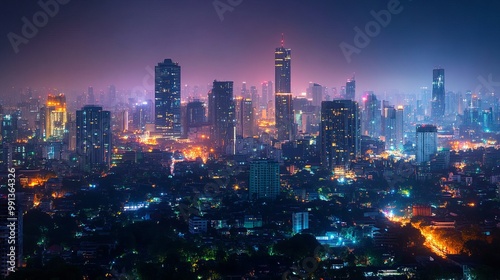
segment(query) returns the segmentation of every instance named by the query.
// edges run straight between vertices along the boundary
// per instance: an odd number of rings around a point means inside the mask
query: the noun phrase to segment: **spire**
[[[282,33],[281,42],[281,46],[283,49],[284,45],[284,33]]]

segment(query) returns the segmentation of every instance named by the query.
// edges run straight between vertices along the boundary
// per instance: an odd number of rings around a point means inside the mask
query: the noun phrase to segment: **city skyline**
[[[500,272],[496,260],[500,259],[500,95],[499,39],[489,33],[500,26],[495,2],[460,4],[446,0],[435,3],[407,0],[312,1],[306,4],[283,0],[141,1],[104,1],[38,0],[34,3],[7,4],[0,27],[8,44],[0,40],[0,180],[0,217],[4,222],[0,228],[1,279],[317,279],[494,279]]]
[[[117,4],[113,0],[101,4],[68,2],[59,6],[37,30],[33,36],[22,43],[12,43],[13,34],[23,36],[24,23],[33,21],[33,16],[44,9],[36,3],[6,3],[9,7],[3,15],[1,31],[6,35],[0,44],[2,62],[0,84],[4,97],[10,87],[57,88],[62,90],[94,88],[99,91],[112,84],[119,90],[139,88],[154,90],[154,65],[166,57],[172,58],[185,68],[183,84],[207,86],[213,79],[234,81],[237,85],[244,80],[250,85],[258,85],[273,78],[272,54],[269,50],[278,46],[283,32],[286,47],[294,51],[294,65],[292,91],[295,96],[304,92],[309,82],[339,88],[355,72],[359,93],[370,89],[378,94],[407,93],[418,93],[421,86],[431,86],[432,77],[427,70],[440,67],[447,70],[447,90],[464,92],[482,87],[489,76],[495,81],[500,72],[497,53],[500,42],[488,34],[500,25],[493,12],[498,4],[492,1],[463,5],[448,1],[433,3],[433,9],[429,9],[428,4],[415,1],[399,1],[399,6],[386,22],[382,20],[365,47],[353,41],[357,33],[356,28],[363,30],[394,1],[376,3],[365,1],[355,3],[318,1],[305,5],[286,5],[282,13],[273,13],[283,2],[244,1],[221,14],[211,3],[201,4],[191,1],[141,4],[130,2]],[[359,50],[347,58],[340,46],[343,42]],[[308,14],[315,14],[314,20],[303,22]],[[167,18],[156,16],[168,11],[173,15]],[[124,19],[135,24],[118,25]],[[472,25],[468,19],[475,19]],[[258,15],[259,20],[251,19]]]

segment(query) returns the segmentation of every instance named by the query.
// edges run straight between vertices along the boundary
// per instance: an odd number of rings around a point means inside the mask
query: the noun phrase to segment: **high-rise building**
[[[395,128],[396,144],[395,148],[399,150],[402,150],[405,143],[404,138],[405,118],[405,110],[404,106],[400,105],[396,107],[395,124]]]
[[[249,94],[249,90],[248,90],[246,82],[243,82],[242,85],[241,90],[241,94],[240,96],[244,98],[246,98],[250,97]]]
[[[310,94],[310,98],[312,101],[312,105],[315,106],[320,107],[322,102],[323,98],[324,87],[316,83],[315,83],[311,85],[309,89]]]
[[[291,89],[291,50],[284,48],[284,40],[282,38],[280,47],[276,48],[275,53],[275,124],[277,132],[277,138],[279,141],[288,140],[293,140],[294,136],[293,125],[294,127],[293,116],[293,111]]]
[[[188,127],[197,127],[202,126],[206,124],[206,112],[205,103],[199,100],[195,99],[194,101],[188,103],[187,106],[187,123]]]
[[[321,145],[321,163],[324,169],[332,171],[337,167],[348,168],[351,162],[361,155],[360,141],[361,137],[360,132],[360,125],[358,103],[351,100],[335,100],[333,101],[323,101],[321,108],[321,127],[320,131]]]
[[[366,135],[377,139],[381,134],[381,115],[380,100],[378,100],[375,94],[372,91],[366,92],[362,99],[363,104],[361,104],[362,108],[362,135]]]
[[[261,159],[250,162],[249,194],[250,199],[259,199],[263,198],[268,199],[274,199],[279,195],[280,186],[279,163],[274,161]]]
[[[155,109],[153,101],[150,99],[138,104],[136,104],[132,117],[132,122],[134,126],[135,129],[141,131],[145,131],[146,129],[146,124],[150,124],[154,122],[154,111]]]
[[[121,127],[121,131],[126,132],[129,130],[129,114],[128,110],[123,110],[125,111],[122,111],[121,121],[122,121]]]
[[[181,136],[182,129],[181,122],[181,67],[170,59],[165,59],[164,62],[160,62],[155,68],[155,130],[164,136],[171,138],[177,138]]]
[[[102,107],[93,105],[88,105],[76,111],[76,144],[77,152],[81,164],[81,168],[86,171],[90,171],[96,169],[105,169],[109,168],[112,147],[111,140],[111,115],[109,111],[103,111]]]
[[[94,93],[93,88],[94,87],[90,86],[88,88],[86,100],[86,104],[91,105],[95,105],[96,103],[95,97]]]
[[[355,77],[353,76],[352,78],[347,80],[345,90],[345,98],[349,100],[355,100]]]
[[[213,87],[208,96],[209,117],[209,121],[211,125],[211,133],[210,138],[214,144],[214,148],[220,153],[225,153],[228,144],[233,143],[234,145],[235,131],[235,106],[233,98],[233,81],[214,81],[213,83]]]
[[[236,127],[236,132],[237,136],[240,136],[244,138],[253,137],[254,133],[254,113],[252,100],[248,98],[244,98],[238,97],[236,100],[236,116],[237,118],[236,123],[237,129]]]
[[[65,126],[67,121],[66,102],[66,98],[64,94],[55,95],[49,94],[47,100],[46,105],[45,122],[45,139],[53,141],[59,141],[63,140],[65,130]]]
[[[383,111],[382,121],[383,125],[383,133],[385,140],[385,149],[388,150],[392,150],[396,149],[397,144],[396,143],[396,111],[394,107],[395,106],[384,106]]]
[[[437,127],[433,125],[425,124],[416,126],[416,161],[418,165],[422,163],[427,162],[431,159],[431,157],[437,153]]]
[[[275,53],[275,93],[291,93],[291,49],[284,48],[284,42],[283,38],[282,38],[280,47],[276,48]]]
[[[274,101],[274,97],[273,99],[274,93],[273,82],[271,81],[266,81],[261,84],[262,86],[262,92],[260,100],[262,108],[267,109],[268,103]]]
[[[15,143],[18,137],[18,120],[16,115],[14,114],[7,114],[9,115],[4,115],[2,119],[1,126],[2,144]]]
[[[251,86],[250,89],[250,97],[254,108],[258,108],[259,107],[260,99],[258,94],[257,87],[255,86]]]
[[[295,234],[299,233],[304,230],[309,228],[309,217],[308,212],[299,212],[295,213],[292,213],[292,230],[293,234]]]
[[[63,142],[65,145],[66,150],[69,151],[74,152],[76,149],[76,122],[73,118],[73,120],[69,120],[66,124],[66,129],[64,138]]]
[[[275,124],[277,135],[277,139],[280,141],[284,141],[286,140],[293,141],[295,136],[294,129],[294,114],[292,100],[292,95],[284,93],[276,93],[275,98]]]
[[[445,82],[444,69],[440,68],[433,70],[432,94],[432,106],[431,115],[434,121],[439,121],[444,117],[445,113]]]

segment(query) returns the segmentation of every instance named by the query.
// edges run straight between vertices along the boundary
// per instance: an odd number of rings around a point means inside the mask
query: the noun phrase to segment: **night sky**
[[[295,1],[285,0],[220,0],[219,3],[240,3],[219,17],[212,0],[72,0],[59,8],[26,44],[20,43],[17,55],[9,40],[9,31],[22,36],[23,16],[33,23],[33,15],[43,9],[36,1],[6,0],[0,12],[0,87],[3,97],[11,87],[57,88],[63,91],[73,89],[84,90],[90,85],[99,90],[113,84],[120,90],[145,86],[152,91],[153,87],[147,68],[153,69],[156,64],[168,57],[179,63],[182,68],[182,84],[205,85],[215,80],[233,80],[237,86],[244,80],[250,85],[258,85],[265,80],[274,80],[274,49],[280,45],[281,33],[285,33],[285,47],[292,49],[292,91],[297,94],[304,91],[310,81],[339,88],[355,71],[358,91],[418,93],[421,86],[431,86],[433,68],[440,66],[446,70],[446,90],[463,91],[476,88],[479,84],[478,77],[492,75],[494,81],[500,81],[500,4],[499,0],[483,1],[419,1],[400,0],[401,13],[392,15],[387,25],[357,54],[353,54],[349,64],[339,46],[343,41],[354,46],[355,26],[363,29],[373,18],[370,12],[386,9],[390,1],[352,0]]]

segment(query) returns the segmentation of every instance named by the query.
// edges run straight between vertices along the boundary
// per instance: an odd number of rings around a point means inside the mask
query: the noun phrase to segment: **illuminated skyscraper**
[[[445,113],[445,82],[444,69],[439,68],[433,70],[432,94],[432,106],[431,115],[434,121],[439,121],[444,117]]]
[[[209,120],[211,127],[211,131],[210,138],[214,144],[214,148],[220,153],[225,153],[227,146],[235,139],[235,106],[233,98],[233,81],[214,81],[212,90],[208,93]]]
[[[381,134],[381,113],[380,102],[372,91],[365,92],[365,93],[362,99],[363,103],[361,104],[362,108],[362,134],[367,135],[374,138],[378,138]]]
[[[1,122],[1,126],[2,144],[12,143],[16,142],[16,141],[18,137],[18,120],[16,115],[15,114],[11,115],[9,113],[8,115],[4,115]]]
[[[280,47],[275,49],[275,125],[277,133],[277,138],[279,141],[288,140],[294,140],[294,130],[293,111],[291,89],[291,50],[284,48],[284,39],[282,38]]]
[[[246,82],[243,82],[242,85],[241,90],[241,94],[240,96],[244,98],[246,98],[250,97]]]
[[[361,155],[360,142],[361,137],[360,132],[360,125],[358,103],[351,100],[335,100],[333,101],[323,101],[321,108],[321,128],[320,132],[321,144],[321,163],[324,169],[333,171],[335,167],[348,168],[351,162]]]
[[[102,107],[93,105],[86,105],[81,110],[77,110],[76,115],[76,144],[77,152],[81,164],[81,168],[86,171],[90,171],[96,169],[105,169],[109,168],[111,156],[111,115],[109,111],[103,111]]]
[[[132,122],[134,126],[135,129],[141,131],[145,131],[146,129],[146,124],[149,124],[154,122],[154,104],[152,100],[148,100],[141,103],[137,104],[136,105],[132,115]]]
[[[405,118],[405,110],[404,106],[399,105],[401,106],[397,106],[396,111],[396,122],[395,126],[396,144],[395,148],[399,150],[402,150],[405,143],[404,138]]]
[[[291,93],[291,49],[284,48],[284,41],[282,37],[281,47],[276,48],[275,53],[275,93]]]
[[[55,95],[49,94],[47,100],[46,104],[45,121],[45,139],[53,141],[62,141],[64,136],[66,122],[67,122],[66,102],[66,98],[64,94]]]
[[[251,99],[238,97],[236,100],[236,115],[237,119],[236,122],[237,128],[236,130],[237,136],[241,136],[242,138],[253,137],[254,133],[254,116],[253,103]]]
[[[424,124],[416,126],[416,162],[419,164],[429,161],[433,155],[437,154],[437,127],[433,125]]]
[[[396,109],[392,106],[385,106],[383,109],[382,124],[383,122],[383,133],[385,140],[385,149],[388,150],[392,150],[396,149],[397,144],[396,135]]]
[[[347,80],[346,84],[345,93],[345,98],[349,100],[355,100],[355,77],[353,76],[352,78]]]
[[[276,93],[275,100],[275,119],[276,125],[277,139],[280,141],[288,140],[293,141],[294,139],[294,115],[292,101],[292,94]]]
[[[182,129],[181,124],[181,67],[170,59],[165,59],[163,63],[159,63],[155,68],[155,127],[156,131],[167,137],[173,138],[177,138],[181,136]]]

